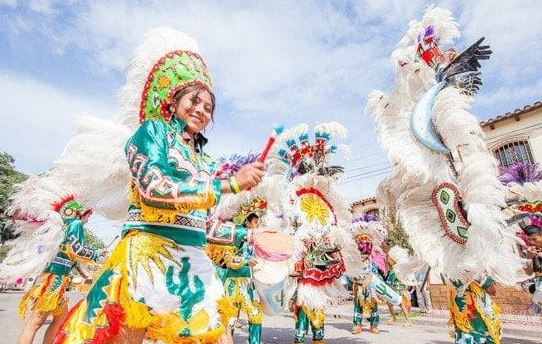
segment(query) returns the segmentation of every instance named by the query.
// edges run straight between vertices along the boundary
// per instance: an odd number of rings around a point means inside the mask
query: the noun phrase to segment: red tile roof
[[[503,115],[500,115],[492,119],[489,119],[486,121],[479,122],[482,127],[485,127],[490,126],[493,130],[493,127],[495,123],[503,121],[510,118],[516,118],[516,120],[519,120],[519,116],[523,114],[534,110],[542,107],[542,102],[538,101],[539,102],[536,102],[532,105],[528,105],[526,106],[522,109],[516,109]]]

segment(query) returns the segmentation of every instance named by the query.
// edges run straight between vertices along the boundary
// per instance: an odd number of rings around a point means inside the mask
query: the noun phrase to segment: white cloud
[[[53,8],[54,5],[60,1],[50,0],[31,0],[33,1],[29,1],[29,8],[36,12],[43,15],[51,15],[54,13]]]
[[[394,76],[389,56],[412,19],[421,19],[427,1],[372,0],[363,2],[263,1],[174,1],[136,2],[120,0],[63,3],[62,11],[54,0],[37,0],[30,3],[31,10],[46,13],[40,20],[21,14],[10,17],[7,33],[13,43],[35,37],[45,40],[56,54],[87,59],[88,73],[105,75],[124,70],[142,36],[149,28],[166,25],[185,31],[197,39],[212,74],[218,99],[216,127],[209,131],[211,153],[216,156],[259,150],[273,125],[281,123],[289,127],[303,121],[312,124],[336,119],[346,125],[350,132],[349,144],[360,157],[378,149],[372,129],[373,117],[362,115],[367,94],[373,89],[391,90]],[[542,4],[536,1],[497,2],[486,0],[475,2],[450,0],[436,3],[452,10],[458,20],[463,36],[457,47],[461,50],[484,34],[494,50],[492,58],[483,64],[484,86],[474,105],[490,117],[531,103],[540,93],[542,52],[533,45],[542,29],[540,22]],[[58,142],[65,142],[69,136],[66,129],[73,119],[64,112],[53,119],[57,125],[45,127],[52,132],[60,131]],[[69,92],[56,88],[52,98],[62,99],[63,108],[73,106],[73,101],[86,102],[82,97],[69,96]],[[369,167],[376,162],[367,158],[348,162],[347,168]],[[374,188],[375,180],[368,178],[361,184],[349,185],[349,191],[363,185],[362,194]],[[57,153],[51,151],[47,156],[29,164],[42,167]],[[3,83],[16,84],[15,76],[9,75],[1,79]],[[2,4],[23,5],[14,1],[0,0]],[[12,146],[14,150],[25,150],[23,146]],[[12,127],[23,123],[10,120]],[[7,106],[3,102],[0,108],[3,114]],[[102,101],[113,103],[109,98]],[[36,118],[41,125],[44,120]]]
[[[19,0],[0,0],[0,5],[5,5],[13,8],[14,7],[17,5],[18,1]]]
[[[76,0],[31,0],[27,1],[11,0],[0,0],[0,5],[6,5],[13,8],[20,6],[27,6],[31,10],[42,15],[50,15],[54,14],[53,6],[58,3],[65,4]]]
[[[3,69],[0,73],[0,124],[0,150],[4,150],[15,158],[16,167],[19,171],[29,174],[36,174],[44,171],[51,166],[53,160],[60,155],[64,146],[73,133],[73,125],[78,115],[88,114],[105,116],[113,114],[113,109],[111,105],[75,96],[62,90],[56,89],[48,85],[8,71]]]
[[[503,102],[508,104],[503,113],[494,113],[486,118],[494,118],[499,115],[503,115],[504,113],[513,111],[517,108],[522,108],[527,105],[532,105],[534,102],[542,100],[542,78],[535,83],[524,85],[503,85],[502,87],[495,89],[492,93],[479,97],[475,99],[475,103],[483,107],[489,107],[494,104]]]

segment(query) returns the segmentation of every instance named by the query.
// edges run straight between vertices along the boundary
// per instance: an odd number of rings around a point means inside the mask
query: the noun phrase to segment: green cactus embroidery
[[[204,284],[198,276],[194,276],[193,279],[194,290],[190,289],[189,277],[188,273],[190,269],[189,257],[183,257],[181,263],[181,268],[178,274],[179,283],[175,283],[173,279],[173,266],[169,266],[166,273],[166,285],[169,293],[179,296],[181,300],[179,311],[183,318],[188,321],[192,315],[192,308],[204,299],[205,289]],[[190,335],[190,330],[187,328],[181,332],[182,337]]]

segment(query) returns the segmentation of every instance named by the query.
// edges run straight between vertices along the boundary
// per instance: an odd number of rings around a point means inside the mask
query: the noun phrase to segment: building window
[[[516,162],[520,162],[530,164],[534,162],[529,144],[527,140],[521,140],[508,143],[494,150],[495,157],[500,161],[501,166],[507,168]]]

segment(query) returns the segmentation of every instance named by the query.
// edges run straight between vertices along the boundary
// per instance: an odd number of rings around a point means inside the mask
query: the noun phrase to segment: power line
[[[392,171],[392,167],[385,167],[383,168],[377,169],[361,173],[351,176],[344,178],[341,182],[351,181],[365,179],[365,178],[378,176],[386,174]]]
[[[367,180],[376,177],[384,176],[388,174],[392,171],[385,171],[383,172],[374,174],[352,179],[348,179],[340,182],[349,183],[361,181]]]
[[[364,172],[354,175],[347,177],[347,179],[351,179],[353,178],[366,176],[366,175],[375,173],[383,171],[391,171],[391,166],[387,166],[385,167],[376,169]]]
[[[383,155],[386,153],[380,152],[374,152],[374,153],[367,155],[363,156],[350,159],[350,161],[356,161],[364,159],[370,157],[378,155]]]
[[[383,161],[385,162],[376,163],[371,165],[358,167],[346,170],[345,169],[345,173],[351,172],[354,171],[362,170],[371,168],[379,166],[388,165],[391,163],[388,161]]]

